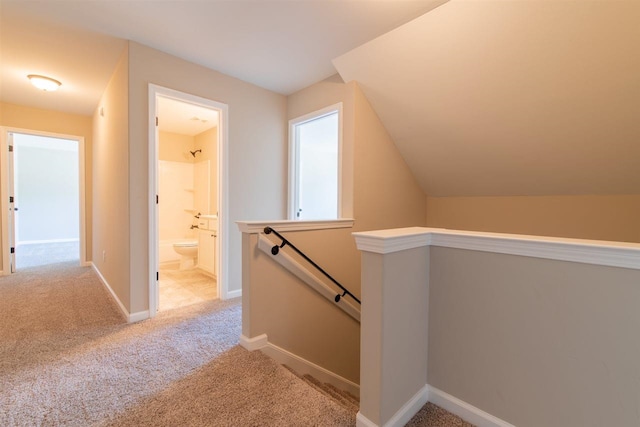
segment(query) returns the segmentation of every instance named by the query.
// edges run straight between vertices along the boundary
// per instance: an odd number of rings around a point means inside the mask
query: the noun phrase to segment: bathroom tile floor
[[[218,297],[216,280],[204,274],[197,269],[184,270],[180,270],[175,266],[161,266],[159,273],[159,287],[160,293],[159,310],[162,311],[197,303],[215,299]]]

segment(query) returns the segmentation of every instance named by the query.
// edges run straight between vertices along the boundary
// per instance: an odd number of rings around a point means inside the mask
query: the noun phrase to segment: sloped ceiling
[[[425,192],[431,196],[544,195],[597,194],[640,194],[640,1],[470,1],[452,0],[432,11],[335,59],[334,64],[345,81],[358,81]]]

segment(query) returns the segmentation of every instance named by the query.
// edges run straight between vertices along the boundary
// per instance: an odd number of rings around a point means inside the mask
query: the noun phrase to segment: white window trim
[[[338,186],[337,193],[338,197],[337,204],[338,208],[337,217],[338,219],[342,218],[342,202],[343,192],[342,187],[343,165],[343,107],[341,102],[340,102],[290,120],[289,123],[289,159],[288,200],[287,214],[290,220],[297,220],[295,210],[297,193],[296,189],[297,181],[297,175],[298,153],[296,141],[295,130],[296,126],[322,117],[338,111]]]

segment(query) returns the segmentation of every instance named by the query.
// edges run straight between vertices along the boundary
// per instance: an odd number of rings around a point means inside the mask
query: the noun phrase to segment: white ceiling
[[[334,62],[343,79],[358,81],[424,191],[430,196],[544,195],[563,194],[640,194],[640,1],[475,1],[453,0],[409,23],[338,58]]]
[[[0,0],[0,101],[27,106],[87,115],[93,113],[125,46],[124,40],[30,16],[31,1],[15,2]],[[26,77],[29,74],[39,74],[51,77],[60,81],[63,85],[55,92],[45,92],[34,88]]]
[[[197,135],[207,130],[218,126],[219,116],[217,111],[201,106],[159,96],[158,101],[157,110],[159,119],[158,130],[165,132],[169,132],[182,135],[193,136]]]
[[[1,72],[0,99],[6,102],[83,114],[92,114],[122,51],[126,38],[283,94],[289,94],[334,74],[332,59],[430,10],[447,0],[314,0],[160,1],[0,0]],[[31,73],[43,74],[59,80],[64,84],[57,93],[38,93],[27,84],[26,75]]]

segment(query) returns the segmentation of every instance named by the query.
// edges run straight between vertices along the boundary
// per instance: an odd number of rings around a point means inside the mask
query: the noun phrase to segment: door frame
[[[10,134],[20,134],[63,139],[76,141],[78,145],[79,215],[79,257],[81,266],[87,266],[91,264],[87,262],[86,249],[86,196],[85,179],[86,175],[85,166],[85,139],[81,136],[11,127],[0,127],[0,190],[1,200],[0,207],[2,210],[1,220],[2,240],[2,275],[11,275],[10,260],[10,228],[9,215],[4,215],[9,211],[10,205],[8,196],[9,192],[9,159],[8,150]]]
[[[162,97],[197,105],[218,111],[219,115],[217,155],[217,180],[218,232],[217,247],[215,253],[218,259],[217,280],[218,296],[223,300],[236,296],[229,294],[228,280],[229,262],[229,236],[230,226],[228,219],[228,105],[223,103],[149,83],[148,113],[149,117],[148,127],[149,143],[149,235],[149,313],[151,318],[157,314],[159,297],[158,286],[159,258],[158,252],[159,238],[159,229],[157,197],[158,193],[158,181],[159,143],[157,123],[157,98]]]

